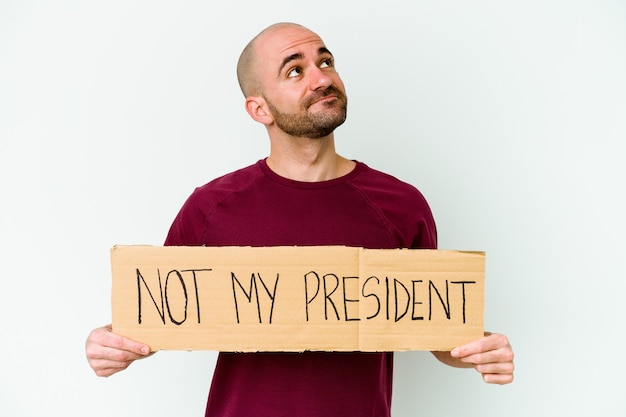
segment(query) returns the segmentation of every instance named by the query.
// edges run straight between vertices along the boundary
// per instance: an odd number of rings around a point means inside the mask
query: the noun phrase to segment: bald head
[[[257,45],[259,42],[268,36],[286,28],[294,27],[309,30],[298,24],[286,22],[280,22],[272,25],[266,28],[258,34],[246,45],[239,58],[237,66],[237,76],[240,87],[245,97],[253,96],[262,94],[262,84],[257,70],[260,62]]]

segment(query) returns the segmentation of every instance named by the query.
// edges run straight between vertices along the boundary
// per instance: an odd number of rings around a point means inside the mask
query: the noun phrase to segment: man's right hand
[[[140,343],[119,335],[112,332],[111,324],[92,331],[87,339],[85,348],[88,361],[91,367],[98,376],[107,377],[125,369],[133,362],[138,359],[141,359],[150,355],[150,349],[148,345]]]

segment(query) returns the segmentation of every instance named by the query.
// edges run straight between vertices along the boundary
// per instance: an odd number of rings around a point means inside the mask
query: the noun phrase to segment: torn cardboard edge
[[[112,323],[114,332],[148,344],[152,350],[208,350],[245,352],[268,351],[373,351],[447,350],[483,336],[485,252],[412,249],[368,249],[342,246],[286,247],[201,247],[127,246],[119,245],[111,248],[112,282]]]

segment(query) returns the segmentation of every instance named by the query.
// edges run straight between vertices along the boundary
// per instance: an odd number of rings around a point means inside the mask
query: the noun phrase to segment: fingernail
[[[459,356],[459,351],[457,349],[453,349],[451,352],[451,356],[455,358],[458,358]]]
[[[147,346],[143,346],[141,349],[141,353],[145,355],[147,355],[149,352],[149,348]]]

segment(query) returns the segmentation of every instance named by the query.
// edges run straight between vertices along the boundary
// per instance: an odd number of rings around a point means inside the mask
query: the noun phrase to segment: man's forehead
[[[316,55],[322,52],[328,52],[322,39],[316,34],[307,29],[296,27],[285,27],[269,33],[260,41],[263,59],[280,62],[287,57],[296,54],[304,56],[312,50]]]
[[[281,55],[285,55],[290,54],[294,52],[294,50],[302,49],[308,46],[311,46],[317,49],[324,46],[324,42],[322,41],[320,37],[315,34],[309,34],[308,36],[294,37],[293,39],[289,38],[286,38],[282,45],[280,52]]]

